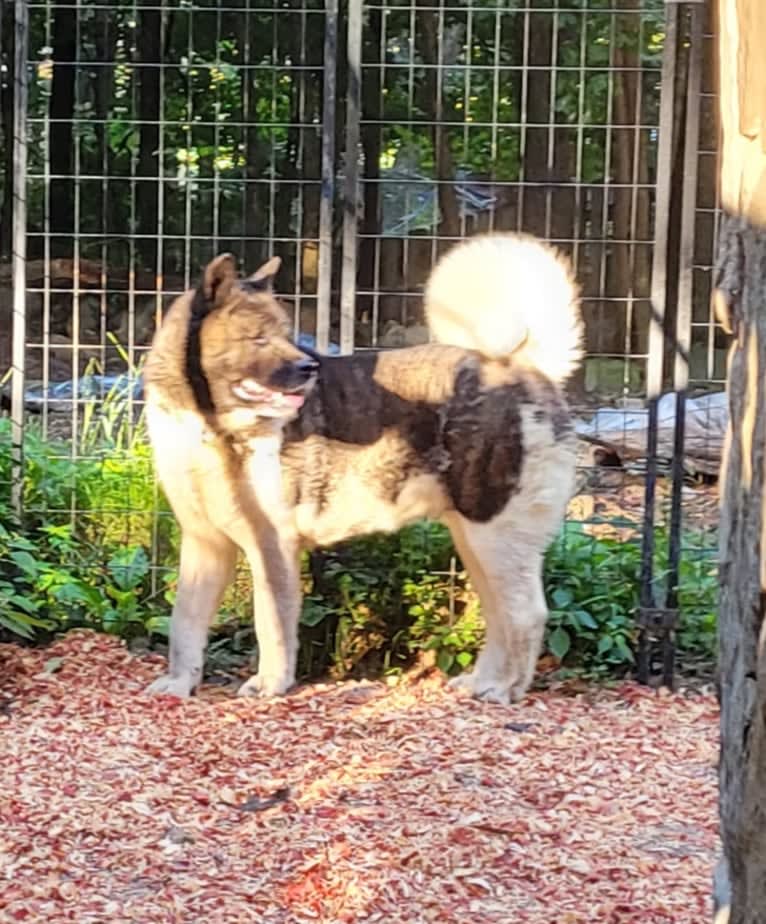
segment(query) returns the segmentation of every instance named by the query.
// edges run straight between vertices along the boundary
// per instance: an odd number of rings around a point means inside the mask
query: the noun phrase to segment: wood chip
[[[717,843],[718,708],[712,694],[660,695],[630,683],[613,689],[554,686],[508,708],[454,697],[437,677],[396,684],[325,684],[300,689],[280,701],[223,698],[213,687],[188,702],[142,694],[164,665],[155,655],[131,655],[117,639],[75,631],[44,651],[0,645],[0,699],[10,705],[0,716],[0,921],[127,922],[259,921],[263,924],[461,922],[551,924],[696,924],[711,917],[710,880]]]

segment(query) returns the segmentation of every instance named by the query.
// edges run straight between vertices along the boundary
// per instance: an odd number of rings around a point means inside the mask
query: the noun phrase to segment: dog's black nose
[[[315,371],[319,368],[319,363],[315,358],[307,357],[300,360],[295,363],[295,368],[302,373],[309,374]]]

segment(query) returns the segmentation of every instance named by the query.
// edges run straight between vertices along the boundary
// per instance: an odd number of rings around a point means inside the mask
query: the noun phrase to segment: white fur
[[[440,259],[429,278],[425,292],[425,308],[429,328],[437,342],[479,351],[487,357],[499,359],[513,354],[557,383],[563,382],[576,368],[582,357],[582,330],[578,289],[568,260],[553,247],[528,235],[503,233],[477,235],[455,246]]]
[[[225,481],[218,442],[207,435],[202,417],[190,411],[168,412],[159,405],[150,392],[147,401],[147,419],[161,481],[170,494],[182,531],[178,590],[171,618],[169,671],[152,684],[149,691],[186,697],[201,683],[207,634],[226,588],[233,578],[238,548],[244,551],[254,576],[254,612],[260,652],[259,671],[239,689],[241,695],[283,695],[294,683],[300,601],[298,538],[283,502],[280,463],[281,431],[252,440],[244,483]],[[241,509],[243,493],[258,505],[273,528],[269,549],[263,549],[261,538]]]
[[[560,442],[551,444],[547,424],[535,422],[533,409],[524,409],[525,449],[535,460],[523,469],[522,489],[509,502],[503,511],[487,523],[472,522],[454,511],[444,517],[474,588],[478,593],[486,626],[486,640],[472,671],[454,678],[451,684],[456,689],[486,700],[502,703],[517,701],[523,697],[532,681],[542,645],[547,613],[542,574],[544,552],[560,525],[574,488],[574,469],[570,444]]]
[[[270,552],[263,548],[255,535],[239,542],[245,550],[253,575],[255,629],[259,647],[258,673],[241,685],[238,693],[245,696],[282,695],[294,684],[298,642],[297,634],[301,603],[300,582],[299,539],[294,527],[292,512],[284,504],[280,458],[282,439],[281,430],[275,430],[271,436],[260,436],[249,441],[250,456],[247,463],[247,484],[274,529],[274,546]]]

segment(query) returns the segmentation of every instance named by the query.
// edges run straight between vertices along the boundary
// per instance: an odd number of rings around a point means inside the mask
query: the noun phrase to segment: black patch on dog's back
[[[209,383],[202,367],[201,358],[201,344],[200,337],[202,324],[211,307],[209,301],[200,287],[195,292],[191,304],[185,355],[185,373],[198,408],[203,414],[211,414],[215,412],[215,407],[210,390]]]
[[[343,500],[335,493],[347,470],[356,467],[355,451],[389,438],[385,455],[378,460],[368,456],[360,470],[369,481],[372,492],[394,504],[411,477],[426,473],[436,476],[443,485],[454,508],[473,522],[487,522],[502,511],[521,486],[522,467],[527,453],[522,425],[526,413],[538,424],[549,424],[553,442],[572,432],[566,402],[552,383],[526,370],[503,383],[490,385],[483,380],[482,359],[470,353],[456,367],[452,388],[448,388],[444,400],[406,400],[376,380],[377,353],[367,352],[347,357],[323,358],[319,378],[298,418],[286,425],[284,451],[291,467],[296,473],[294,503],[310,499],[320,511]],[[412,367],[402,366],[402,375],[413,374]],[[311,449],[300,448],[310,439]]]
[[[309,394],[304,411],[285,430],[285,443],[299,443],[310,437],[320,437],[338,445],[335,450],[343,456],[355,447],[371,446],[382,439],[387,432],[395,433],[400,439],[401,454],[397,455],[395,467],[382,466],[375,474],[375,489],[378,496],[392,503],[396,502],[410,474],[429,470],[428,460],[440,440],[440,409],[423,401],[407,401],[376,382],[374,378],[378,355],[371,351],[347,357],[321,357],[321,368],[316,384]],[[322,454],[305,463],[312,473],[305,477],[304,485],[321,514],[333,501],[332,471],[324,471]],[[315,355],[309,350],[304,351],[309,355]]]
[[[489,388],[482,388],[479,366],[474,362],[462,364],[456,375],[453,398],[449,401],[442,439],[451,463],[444,476],[452,500],[457,510],[469,519],[478,522],[486,522],[501,512],[513,495],[518,492],[524,451],[521,406],[530,399],[522,383],[515,383]]]

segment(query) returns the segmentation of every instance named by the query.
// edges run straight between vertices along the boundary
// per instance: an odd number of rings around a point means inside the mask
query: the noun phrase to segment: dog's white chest
[[[282,441],[281,432],[251,439],[247,444],[247,458],[245,462],[245,475],[248,487],[252,492],[260,507],[273,523],[284,528],[288,525],[292,518],[285,502],[284,495],[282,466],[280,456]]]

